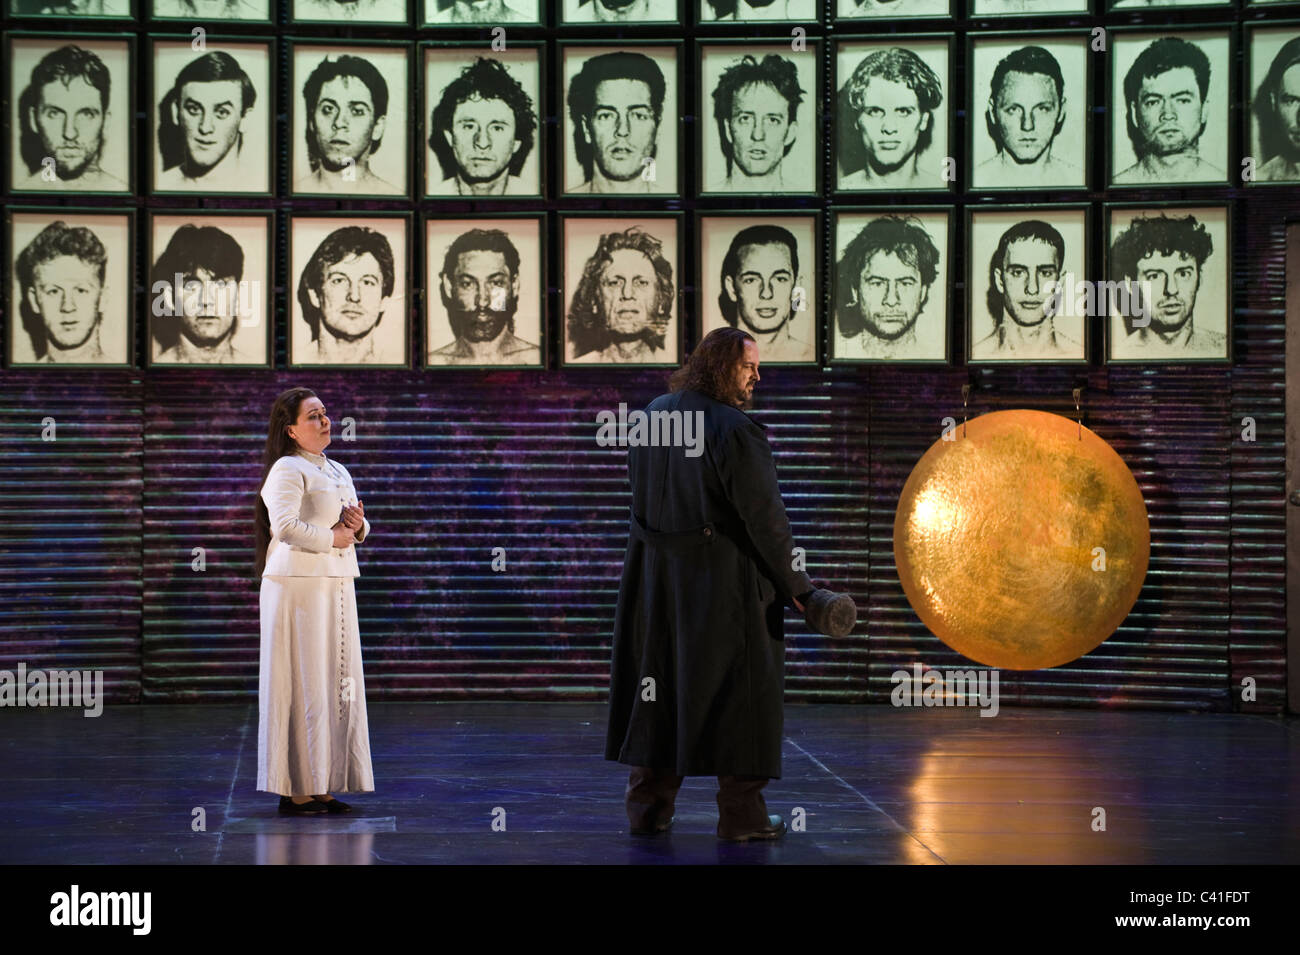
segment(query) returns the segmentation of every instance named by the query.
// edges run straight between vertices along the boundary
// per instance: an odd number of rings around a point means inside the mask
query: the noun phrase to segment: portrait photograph
[[[268,23],[272,21],[272,0],[139,0],[140,4],[150,6],[153,20],[182,20],[203,23],[229,21]]]
[[[1231,7],[1231,0],[1109,0],[1109,10],[1137,12],[1175,7]]]
[[[9,131],[10,153],[7,181],[12,192],[129,194],[133,191],[134,143],[134,111],[133,38],[118,39],[101,36],[10,35],[6,38],[9,75]]]
[[[1105,311],[1087,291],[1092,274],[1088,262],[1088,208],[1084,206],[1025,206],[1013,208],[986,207],[967,212],[967,353],[970,363],[1045,363],[1086,362],[1088,315]]]
[[[698,105],[701,194],[819,195],[820,133],[816,119],[820,96],[818,43],[810,42],[800,52],[792,52],[790,44],[759,45],[746,41],[742,43],[700,43],[700,101]]]
[[[679,191],[679,124],[684,106],[679,101],[679,44],[612,47],[581,44],[561,44],[563,124],[563,193],[575,195],[677,195]]]
[[[11,16],[25,18],[38,18],[91,20],[98,19],[135,19],[134,0],[7,0],[8,10]]]
[[[296,215],[290,218],[289,261],[286,292],[290,295],[289,360],[291,366],[409,366],[409,321],[408,308],[409,218],[404,214],[361,217]]]
[[[546,281],[543,214],[496,218],[452,219],[433,217],[425,219],[425,334],[427,367],[541,367],[543,363],[543,322]]]
[[[892,37],[887,40],[840,42],[835,47],[836,121],[834,133],[837,175],[836,188],[841,191],[881,191],[950,190],[958,172],[948,164],[952,117],[955,107],[949,94],[950,35]]]
[[[759,21],[775,21],[800,23],[817,22],[820,18],[820,0],[691,0],[695,5],[699,24],[728,23],[744,24]]]
[[[423,137],[423,191],[425,196],[459,196],[482,198],[542,195],[544,147],[540,139],[539,106],[541,99],[542,52],[539,46],[512,43],[507,51],[491,52],[481,46],[427,46],[422,49],[424,78]]]
[[[971,0],[968,8],[970,16],[979,17],[1015,16],[1019,17],[1061,14],[1085,14],[1090,12],[1089,0]],[[1099,4],[1104,4],[1107,0],[1094,0]]]
[[[950,0],[837,0],[833,6],[835,20],[846,21],[886,17],[893,19],[936,17],[946,18],[952,15],[950,4]]]
[[[1228,30],[1173,33],[1111,31],[1111,186],[1145,186],[1181,183],[1225,184],[1228,180],[1230,131],[1228,117],[1231,92],[1231,45]]]
[[[150,218],[147,286],[149,365],[188,365],[269,366],[274,287],[271,274],[272,212],[222,213],[193,211],[180,214],[153,214]]]
[[[1246,179],[1247,184],[1292,183],[1300,181],[1300,22],[1285,26],[1265,28],[1256,26],[1247,30],[1249,61],[1247,76],[1249,120],[1249,134],[1245,154],[1253,160],[1253,178]]]
[[[405,197],[410,192],[408,129],[417,125],[410,120],[407,45],[323,46],[293,44],[291,51],[292,74],[291,119],[292,140],[291,163],[292,193],[298,195]]]
[[[561,217],[563,330],[563,363],[567,365],[677,365],[680,361],[679,257],[681,220],[678,215],[625,217],[603,216],[567,216]]]
[[[560,24],[679,24],[681,20],[679,0],[562,0]]]
[[[541,17],[541,0],[411,0],[422,4],[422,26],[437,27],[516,25],[543,25]]]
[[[152,191],[159,193],[245,193],[269,195],[273,192],[272,167],[275,105],[272,84],[273,59],[270,42],[238,42],[208,37],[205,52],[195,52],[189,40],[152,42],[152,114],[148,120],[152,136]]]
[[[972,40],[967,75],[971,77],[967,110],[968,149],[971,165],[969,178],[972,188],[989,190],[1037,188],[1086,189],[1091,155],[1090,51],[1087,34],[1075,35],[1019,33],[1014,35],[978,36]]]
[[[51,209],[11,209],[6,216],[8,359],[10,366],[131,366],[133,355],[131,329],[133,284],[134,212],[107,213],[71,208]]]
[[[727,326],[739,328],[754,337],[763,364],[812,364],[817,362],[817,316],[822,290],[817,281],[819,221],[817,215],[768,212],[761,216],[700,216],[698,220],[699,272],[696,283],[701,338],[714,329]]]
[[[890,207],[871,210],[846,210],[833,212],[834,258],[833,271],[831,356],[834,361],[863,362],[948,362],[951,212],[945,208]]]
[[[1106,280],[1110,283],[1107,361],[1119,363],[1178,363],[1198,361],[1231,361],[1230,220],[1227,205],[1187,206],[1166,204],[1155,208],[1108,205]]]
[[[408,24],[410,19],[406,0],[290,0],[290,20],[294,23],[329,23],[344,26],[355,24]]]

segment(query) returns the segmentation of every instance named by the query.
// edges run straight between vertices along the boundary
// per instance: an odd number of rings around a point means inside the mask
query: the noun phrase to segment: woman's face
[[[303,450],[319,454],[331,443],[330,420],[326,415],[324,406],[320,399],[315,397],[309,397],[300,402],[298,417],[295,423],[288,428],[288,433]]]

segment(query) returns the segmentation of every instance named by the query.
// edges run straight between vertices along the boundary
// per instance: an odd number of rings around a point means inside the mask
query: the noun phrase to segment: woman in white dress
[[[371,529],[347,469],[323,455],[331,440],[330,423],[321,400],[307,388],[288,388],[275,399],[271,409],[262,483],[256,507],[257,573],[261,578],[260,607],[261,646],[259,684],[258,790],[280,794],[280,813],[301,814],[351,811],[333,792],[370,792],[374,790],[354,582],[359,573],[354,544],[366,539]]]

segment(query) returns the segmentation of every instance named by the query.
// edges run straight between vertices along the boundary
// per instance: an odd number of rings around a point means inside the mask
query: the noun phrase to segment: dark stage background
[[[596,411],[641,406],[663,390],[665,371],[581,369],[545,372],[286,370],[283,269],[278,266],[275,370],[5,370],[0,373],[0,668],[104,668],[109,702],[253,701],[257,686],[258,628],[252,517],[270,399],[292,383],[317,389],[336,420],[331,454],[350,468],[372,524],[357,585],[368,694],[372,700],[532,699],[597,700],[606,693],[609,637],[626,534],[625,451],[596,446]],[[1105,193],[859,197],[851,205],[947,205],[960,229],[967,206],[1090,201],[1095,263],[1106,201],[1232,203],[1235,361],[1230,365],[1105,366],[1095,323],[1089,367],[841,367],[763,369],[754,415],[769,425],[787,507],[815,580],[854,595],[862,614],[853,636],[839,641],[813,634],[789,614],[787,697],[799,701],[886,702],[895,668],[967,664],[928,633],[905,601],[892,558],[893,510],[910,469],[939,434],[944,416],[962,417],[961,384],[972,382],[969,414],[1022,406],[1073,415],[1072,388],[1083,387],[1083,422],[1113,445],[1137,476],[1151,515],[1152,561],[1142,596],[1121,628],[1088,657],[1049,671],[1001,674],[1002,703],[1280,712],[1285,706],[1284,222],[1300,215],[1294,187],[1186,188]],[[1090,29],[1092,25],[1241,22],[1278,17],[1293,7],[983,21],[986,29]],[[494,213],[487,203],[290,200],[282,175],[276,200],[207,199],[203,208],[276,208],[281,262],[289,211],[355,209]],[[694,261],[693,211],[841,208],[840,200],[683,199],[661,204],[687,214],[683,263]],[[809,37],[955,31],[959,90],[971,19],[809,27]],[[138,209],[137,248],[142,248],[147,210],[191,208],[196,204],[141,195],[132,200],[86,197],[4,199],[8,207],[67,205]],[[478,32],[282,27],[239,27],[252,35],[483,39]],[[558,234],[557,212],[636,209],[625,200],[522,200],[511,209],[549,209],[552,241]],[[952,354],[963,355],[964,244],[955,243]],[[1094,178],[1100,180],[1109,128],[1104,96],[1097,96]],[[787,27],[699,29],[699,36],[789,36]],[[698,340],[691,272],[682,270],[687,341]],[[558,341],[558,254],[552,253],[548,335]],[[137,264],[137,364],[144,367],[144,273]],[[547,39],[552,68],[559,29],[518,30],[529,39]],[[281,75],[278,141],[285,143],[288,84]],[[9,20],[6,29],[69,30],[69,25]],[[1256,702],[1242,703],[1239,684],[1249,676],[1259,685]],[[964,115],[959,109],[955,153],[963,170]],[[687,26],[654,30],[654,37],[696,37]],[[551,123],[550,176],[555,185],[558,127]],[[506,572],[490,569],[495,547],[505,548]],[[57,441],[41,440],[44,418],[57,422]],[[142,39],[155,28],[141,22],[120,27]],[[355,441],[341,440],[345,417],[355,419]],[[1256,421],[1256,441],[1242,440],[1245,417]],[[1105,62],[1095,62],[1097,91],[1106,90]],[[205,550],[206,570],[191,569],[195,547]],[[575,36],[617,37],[617,31],[573,30]],[[695,195],[688,163],[684,197]],[[559,116],[554,88],[546,115]]]

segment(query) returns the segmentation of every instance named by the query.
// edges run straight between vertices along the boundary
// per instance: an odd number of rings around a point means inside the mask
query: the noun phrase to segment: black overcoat
[[[613,635],[607,759],[689,775],[747,775],[780,777],[783,725],[784,605],[815,587],[806,573],[792,569],[794,545],[764,427],[741,410],[688,389],[656,398],[645,411],[703,412],[703,453],[691,458],[683,447],[631,446],[628,457],[632,512]]]

